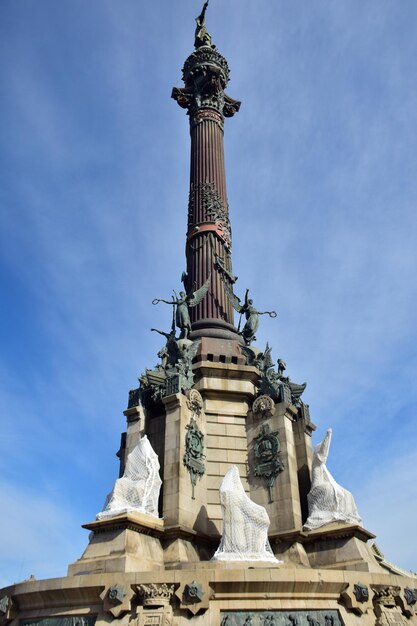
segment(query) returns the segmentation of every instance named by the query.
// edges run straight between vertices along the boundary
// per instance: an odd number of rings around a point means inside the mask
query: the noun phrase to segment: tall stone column
[[[190,119],[191,150],[190,181],[186,250],[187,274],[184,280],[187,293],[202,286],[206,281],[210,281],[208,293],[201,303],[190,310],[193,333],[192,338],[202,337],[237,338],[233,322],[233,310],[225,291],[225,283],[230,286],[235,282],[232,273],[231,253],[232,241],[227,199],[223,141],[224,117],[231,117],[239,110],[240,102],[232,99],[224,91],[229,79],[229,69],[226,59],[212,46],[210,37],[205,30],[203,38],[196,35],[196,49],[186,60],[183,69],[184,88],[173,88],[172,96],[182,108],[186,109]]]

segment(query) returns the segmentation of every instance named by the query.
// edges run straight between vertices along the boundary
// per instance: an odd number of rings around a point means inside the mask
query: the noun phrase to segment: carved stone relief
[[[165,583],[157,584],[152,583],[148,584],[141,584],[137,586],[138,594],[144,606],[161,607],[170,604],[172,598],[175,590],[175,585],[173,584],[169,585]]]
[[[203,409],[203,400],[201,395],[199,391],[195,389],[190,390],[186,391],[187,403],[188,407],[191,412],[193,418],[196,419],[199,417]]]
[[[173,622],[173,614],[171,605],[158,608],[150,607],[138,607],[138,619],[135,626],[170,626]]]
[[[203,462],[204,456],[204,435],[198,427],[196,420],[192,417],[189,424],[186,426],[187,432],[185,439],[185,445],[186,449],[184,455],[183,461],[189,472],[192,488],[192,499],[195,499],[195,488],[198,478],[205,474],[205,466]]]
[[[103,589],[105,590],[99,595],[103,601],[103,610],[111,614],[115,618],[119,618],[122,614],[131,610],[131,601],[135,594],[131,587],[126,587],[117,583]]]
[[[334,610],[312,610],[310,611],[291,611],[291,613],[284,611],[232,611],[222,612],[220,622],[221,626],[344,626],[338,611]]]
[[[222,240],[229,252],[231,249],[231,227],[228,215],[228,206],[225,207],[222,199],[217,190],[214,182],[205,181],[207,182],[196,184],[191,184],[189,195],[188,212],[188,228],[194,225],[195,204],[197,196],[200,196],[204,211],[204,216],[207,222],[215,223],[216,227],[216,233]]]
[[[200,611],[204,611],[208,609],[210,597],[212,596],[213,592],[207,581],[208,580],[193,580],[187,583],[182,583],[175,593],[180,602],[181,609],[186,609],[194,615]]]
[[[408,622],[407,618],[402,612],[400,607],[397,603],[397,598],[400,602],[400,587],[394,586],[385,586],[380,585],[371,587],[374,593],[373,603],[374,601],[374,610],[376,617],[376,626],[405,626]]]
[[[252,407],[252,411],[255,418],[260,419],[267,419],[273,416],[275,412],[275,404],[273,400],[270,396],[266,395],[260,395],[254,402]]]

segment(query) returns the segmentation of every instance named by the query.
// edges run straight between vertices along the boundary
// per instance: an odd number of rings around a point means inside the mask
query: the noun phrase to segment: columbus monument
[[[183,65],[183,86],[173,88],[172,97],[189,117],[191,144],[190,179],[186,243],[186,267],[172,294],[158,294],[150,306],[166,307],[166,328],[152,330],[162,338],[157,365],[140,373],[138,386],[130,391],[125,415],[127,424],[119,450],[120,472],[95,519],[83,525],[90,532],[86,549],[79,559],[69,565],[67,577],[39,581],[29,580],[0,590],[0,626],[103,626],[110,623],[126,626],[164,626],[188,624],[215,626],[403,626],[417,624],[417,577],[388,562],[373,542],[374,534],[364,528],[352,494],[342,487],[330,473],[325,463],[331,452],[331,428],[323,441],[313,448],[312,437],[315,428],[303,396],[306,384],[292,382],[283,359],[272,356],[272,347],[257,345],[256,333],[264,315],[276,318],[275,301],[254,303],[247,288],[237,287],[232,260],[232,231],[227,197],[224,152],[224,121],[239,112],[240,102],[225,93],[229,80],[229,64],[215,46],[206,25],[207,1],[196,21],[194,49]]]

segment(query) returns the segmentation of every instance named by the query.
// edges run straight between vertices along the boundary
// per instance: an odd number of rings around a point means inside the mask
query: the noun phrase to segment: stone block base
[[[358,526],[341,524],[332,524],[303,534],[303,543],[311,567],[314,568],[361,571],[366,572],[383,572],[383,568],[379,565],[366,542],[370,539],[376,537],[371,533]]]
[[[88,574],[119,572],[152,571],[158,570],[164,567],[163,551],[160,539],[163,528],[163,520],[136,513],[126,514],[90,523],[82,526],[92,531],[89,543],[81,558],[68,567],[68,576]]]
[[[0,599],[10,607],[2,623],[6,626],[17,626],[31,620],[39,620],[37,626],[104,626],[117,623],[121,626],[186,626],[191,623],[200,626],[330,626],[417,626],[417,619],[413,606],[407,603],[405,592],[415,589],[417,578],[388,574],[335,570],[316,570],[250,562],[220,563],[210,562],[183,569],[118,573],[104,573],[37,581],[29,581],[14,585],[0,591]]]

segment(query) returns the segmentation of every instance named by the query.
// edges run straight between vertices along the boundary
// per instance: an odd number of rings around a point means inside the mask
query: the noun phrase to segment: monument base
[[[286,564],[273,567],[269,564],[243,563],[208,563],[185,569],[91,574],[39,581],[29,581],[7,587],[0,592],[1,605],[4,609],[0,622],[12,626],[35,624],[42,626],[102,626],[111,622],[131,626],[184,626],[192,622],[201,626],[371,626],[417,626],[413,600],[417,578],[365,572],[290,567]]]

